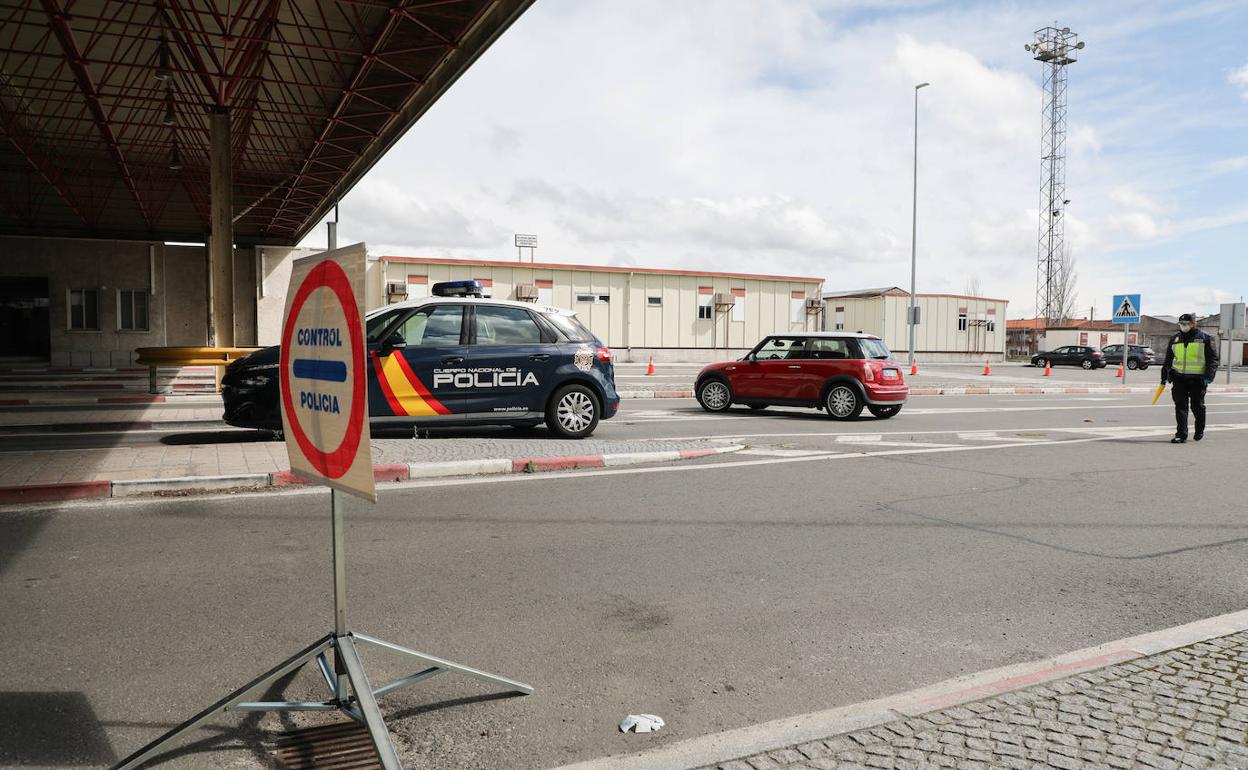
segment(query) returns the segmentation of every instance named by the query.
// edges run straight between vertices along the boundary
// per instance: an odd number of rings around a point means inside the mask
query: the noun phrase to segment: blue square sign
[[[1140,294],[1122,294],[1113,296],[1113,323],[1135,324],[1140,322]]]

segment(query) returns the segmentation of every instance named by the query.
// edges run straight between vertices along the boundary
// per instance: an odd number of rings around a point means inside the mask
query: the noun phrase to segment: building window
[[[713,290],[709,287],[700,287],[698,297],[698,320],[713,320],[714,315],[713,300]]]
[[[663,304],[663,298],[660,296],[647,296],[647,305],[653,307],[661,307]]]
[[[834,330],[839,331],[844,330],[845,326],[845,309],[842,305],[835,308]]]
[[[594,294],[576,294],[576,303],[594,303],[596,298]]]
[[[745,289],[731,289],[734,301],[731,311],[731,320],[735,322],[745,322]]]
[[[968,315],[966,309],[961,309],[958,314],[957,327],[958,331],[963,332],[967,331],[968,327]]]
[[[987,332],[991,333],[995,332],[995,319],[990,317],[986,322],[986,326]]]
[[[98,330],[98,289],[69,289],[69,329],[74,330]]]
[[[143,331],[148,331],[148,300],[146,290],[118,290],[118,328],[122,330]]]
[[[576,302],[580,303],[601,304],[608,304],[610,300],[610,296],[606,294],[576,294]]]

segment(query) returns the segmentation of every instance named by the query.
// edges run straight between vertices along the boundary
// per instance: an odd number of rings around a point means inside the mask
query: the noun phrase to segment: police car
[[[591,435],[600,420],[613,417],[619,408],[611,351],[568,310],[525,303],[482,298],[479,281],[460,281],[433,285],[431,298],[406,301],[376,310],[366,316],[369,414],[373,425],[451,426],[496,424],[529,427],[544,423],[561,438],[579,439]],[[282,430],[279,400],[279,348],[274,345],[231,363],[221,380],[226,422],[232,426],[274,431]]]

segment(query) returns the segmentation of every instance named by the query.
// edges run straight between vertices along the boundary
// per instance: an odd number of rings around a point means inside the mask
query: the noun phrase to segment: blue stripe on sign
[[[332,361],[301,359],[296,359],[293,363],[293,373],[295,377],[302,378],[335,382],[346,382],[347,372],[346,364],[341,361]]]

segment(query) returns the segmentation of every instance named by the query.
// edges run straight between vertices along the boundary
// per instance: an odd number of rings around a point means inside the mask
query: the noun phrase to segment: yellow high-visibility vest
[[[1205,375],[1206,365],[1205,341],[1201,339],[1186,343],[1176,340],[1171,346],[1173,357],[1172,371],[1178,374],[1189,375]]]

